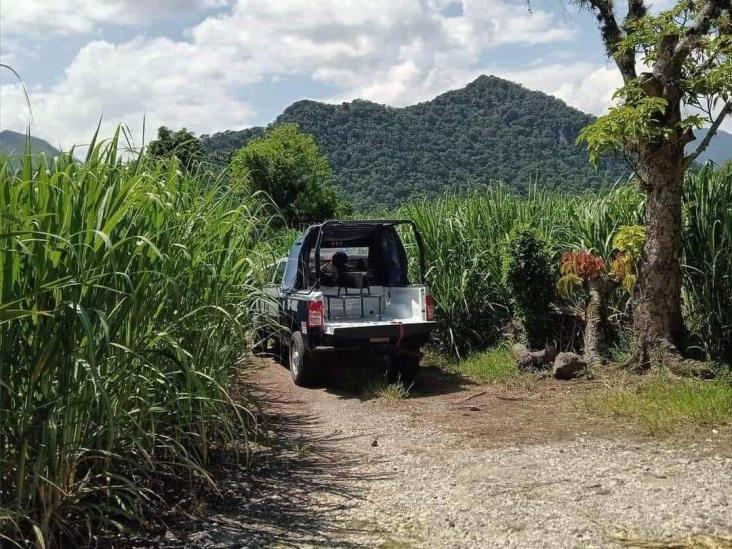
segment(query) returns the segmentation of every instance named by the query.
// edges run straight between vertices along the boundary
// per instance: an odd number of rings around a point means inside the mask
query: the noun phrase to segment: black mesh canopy
[[[353,221],[351,222],[327,222],[309,228],[296,245],[300,244],[297,273],[288,279],[292,285],[290,289],[304,289],[321,283],[328,284],[327,276],[321,272],[321,262],[320,251],[324,249],[343,249],[368,248],[367,263],[368,284],[395,287],[409,285],[407,254],[395,226],[399,224],[412,222],[398,221]],[[343,255],[339,255],[335,260],[340,264],[339,269],[343,269]],[[416,232],[419,244],[419,236]],[[291,256],[290,261],[295,258]]]

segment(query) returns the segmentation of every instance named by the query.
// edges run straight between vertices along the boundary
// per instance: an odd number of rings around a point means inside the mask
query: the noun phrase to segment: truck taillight
[[[322,300],[314,300],[312,301],[308,301],[308,314],[307,321],[308,327],[321,327],[323,324],[323,318],[324,306]]]
[[[425,294],[425,319],[428,321],[432,321],[434,318],[434,309],[435,305],[434,298],[429,294]]]

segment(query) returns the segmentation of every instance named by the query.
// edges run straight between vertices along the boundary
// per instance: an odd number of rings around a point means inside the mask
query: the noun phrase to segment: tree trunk
[[[634,325],[636,340],[635,358],[642,368],[657,362],[663,363],[670,358],[678,359],[685,334],[681,311],[681,295],[682,275],[680,262],[682,237],[681,206],[684,171],[683,160],[683,146],[667,144],[661,149],[656,151],[642,159],[638,172],[646,195],[645,214],[646,236],[636,289],[636,306],[634,312]]]
[[[599,364],[603,362],[602,356],[606,346],[607,338],[607,319],[608,315],[607,308],[608,295],[610,289],[608,281],[600,278],[588,282],[589,300],[586,308],[585,317],[584,344],[584,356],[589,364]]]

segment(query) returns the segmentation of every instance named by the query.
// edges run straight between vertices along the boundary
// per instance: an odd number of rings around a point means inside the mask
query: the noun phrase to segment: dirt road
[[[728,447],[703,434],[698,443],[681,446],[631,436],[621,428],[613,435],[600,420],[584,416],[566,403],[568,395],[592,388],[588,385],[545,382],[538,391],[512,390],[476,385],[427,369],[416,392],[407,400],[362,399],[353,394],[325,388],[305,389],[294,386],[285,367],[266,360],[257,381],[271,403],[270,429],[286,444],[277,450],[264,449],[255,459],[261,477],[248,498],[233,498],[226,511],[211,516],[196,541],[200,546],[219,547],[295,546],[300,547],[616,547],[627,541],[682,539],[691,535],[732,535],[732,458]]]

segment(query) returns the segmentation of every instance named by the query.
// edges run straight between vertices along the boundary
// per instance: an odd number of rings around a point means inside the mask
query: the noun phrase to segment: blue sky
[[[305,98],[341,103],[359,97],[396,106],[412,104],[467,84],[481,74],[494,74],[552,94],[585,111],[600,114],[606,109],[620,77],[605,57],[593,17],[557,0],[534,0],[529,11],[524,0],[371,0],[147,0],[0,0],[0,60],[19,71],[29,91],[34,112],[32,133],[63,147],[88,141],[102,115],[102,133],[109,134],[118,122],[126,124],[140,143],[143,118],[149,133],[160,124],[206,133],[268,123],[293,101]],[[0,128],[24,131],[30,121],[20,88],[8,71],[0,71]]]

